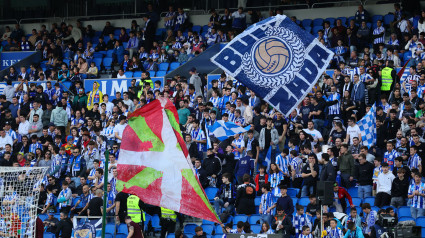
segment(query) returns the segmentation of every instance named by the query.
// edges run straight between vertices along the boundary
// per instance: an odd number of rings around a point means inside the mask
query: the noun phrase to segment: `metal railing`
[[[47,17],[45,18],[24,18],[19,20],[19,24],[30,23],[39,22],[52,21],[50,20],[56,21],[57,18],[61,23],[63,20],[63,18],[55,17]],[[29,22],[24,22],[27,21]]]
[[[328,7],[330,5],[328,4],[333,4],[333,7],[349,6],[353,6],[361,4],[363,4],[362,1],[358,0],[353,0],[351,1],[336,1],[324,2],[314,3],[311,8],[321,8],[319,7],[324,6]]]

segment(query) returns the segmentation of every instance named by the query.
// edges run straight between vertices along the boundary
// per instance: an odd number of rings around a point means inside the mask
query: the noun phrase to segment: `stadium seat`
[[[103,65],[106,69],[110,70],[108,69],[111,69],[112,62],[112,58],[108,57],[104,57],[106,58],[103,58]]]
[[[202,225],[214,225],[214,222],[207,220],[203,220]]]
[[[132,78],[133,76],[133,72],[131,71],[127,71],[123,74],[128,78]]]
[[[210,201],[213,201],[217,192],[218,192],[218,188],[212,187],[207,187],[205,190],[205,192],[207,196]]]
[[[165,63],[160,63],[158,69],[158,70],[163,71],[167,71],[169,66],[169,63],[167,63],[163,62]]]
[[[209,26],[208,25],[204,25],[202,28],[202,32],[207,32],[209,28]],[[198,31],[198,33],[199,33],[199,32]]]
[[[110,37],[108,36],[104,36],[103,38],[105,43],[108,43],[110,39]]]
[[[356,206],[360,206],[362,202],[362,199],[357,197],[352,197],[353,204]]]
[[[160,219],[158,215],[156,214],[152,217],[151,224],[154,229],[154,231],[160,231],[161,228],[160,223]]]
[[[167,238],[175,238],[175,233],[169,233],[168,235],[167,233]]]
[[[336,19],[334,18],[327,18],[323,21],[327,21],[331,24],[329,25],[335,25],[335,23]]]
[[[385,26],[389,26],[390,24],[390,23],[394,21],[394,15],[392,14],[388,14],[386,15],[385,15],[383,19],[384,23]]]
[[[112,57],[113,50],[109,50],[107,51],[106,52],[106,57]]]
[[[398,216],[401,217],[406,216],[410,217],[411,216],[410,207],[406,206],[401,206],[400,208],[399,206],[398,212]]]
[[[217,234],[212,237],[214,238],[222,238],[223,235],[221,234]]]
[[[150,75],[150,77],[155,77],[156,73],[155,71],[148,71]]]
[[[257,220],[258,222],[261,218],[261,216],[259,215],[251,215],[248,219],[248,221],[251,225],[256,224],[257,224]]]
[[[114,235],[112,234],[105,234],[105,238],[114,238]]]
[[[302,26],[305,27],[311,27],[312,23],[312,20],[310,19],[306,19],[302,20]]]
[[[70,59],[71,57],[70,51],[67,51],[63,53],[63,58],[66,59]]]
[[[239,221],[246,222],[248,217],[245,215],[236,215],[233,220],[233,224],[237,224]]]
[[[294,207],[295,207],[298,201],[298,198],[292,198],[293,203]]]
[[[421,226],[421,227],[425,228],[425,217],[423,216],[419,217],[417,217],[416,220],[416,224],[417,226]]]
[[[356,187],[352,187],[347,190],[347,191],[350,195],[352,197],[358,197],[358,188]]]
[[[170,69],[169,70],[171,71],[177,69],[180,65],[180,63],[178,62],[172,62],[170,65]]]
[[[202,228],[204,232],[210,235],[211,235],[214,229],[214,226],[212,225],[201,225]]]
[[[252,230],[254,234],[259,234],[261,231],[261,225],[254,224],[256,225],[251,225],[251,230]]]
[[[105,231],[105,233],[110,234],[112,234],[112,236],[115,232],[116,227],[115,224],[106,224]]]
[[[63,59],[63,63],[64,63],[69,66],[70,62],[70,60],[68,59]]]
[[[103,54],[98,52],[94,52],[96,53],[93,53],[93,57],[96,58],[103,58]]]
[[[303,206],[306,207],[310,202],[308,197],[302,197],[298,200],[298,204]]]
[[[310,33],[311,33],[312,28],[308,26],[303,28],[306,29],[304,30]]]
[[[94,62],[96,66],[100,69],[102,62],[102,58],[94,58],[92,62]]]
[[[127,226],[126,224],[120,224],[118,227],[117,233],[126,234],[128,235],[128,231]]]
[[[319,30],[322,30],[324,28],[321,26],[315,26],[312,28],[312,32],[313,34],[317,34]]]
[[[355,20],[355,16],[350,16],[352,17],[348,17],[346,23],[346,25],[350,25],[349,24],[351,20]],[[344,24],[343,23],[343,25],[344,25]]]
[[[398,218],[400,219],[398,220],[399,222],[406,221],[410,221],[415,219],[409,216],[403,216]]]
[[[379,20],[383,20],[383,16],[381,15],[376,15],[372,16],[372,23],[375,23]]]
[[[185,235],[187,233],[195,233],[195,229],[198,225],[197,224],[193,224],[189,223],[188,225],[187,223],[184,227],[184,231]]]
[[[128,235],[121,233],[117,233],[115,237],[116,238],[126,238]]]
[[[220,225],[216,225],[214,229],[216,235],[222,235],[223,233],[222,227]]]
[[[314,25],[312,26],[322,26],[324,21],[322,18],[316,18],[318,19],[314,19],[312,24]]]
[[[375,197],[366,197],[365,199],[364,197],[363,203],[368,203],[372,206],[373,206],[375,201]]]
[[[142,71],[136,71],[133,73],[133,77],[141,77],[142,73]]]
[[[43,221],[47,219],[48,217],[48,215],[46,214],[39,214],[38,217]]]
[[[166,75],[166,71],[157,71],[156,73],[156,77],[164,77]]]
[[[201,32],[202,27],[199,25],[195,25],[192,27],[192,31],[195,32],[199,32],[197,33]]]
[[[256,197],[254,201],[255,202],[255,206],[259,206],[261,202],[261,197]]]
[[[288,188],[287,191],[287,195],[291,197],[291,198],[295,198],[299,192],[299,189],[295,188]]]
[[[56,237],[55,234],[48,232],[44,232],[43,237],[46,238],[55,238]]]
[[[372,206],[371,209],[372,210],[377,212],[381,209],[380,208],[376,206]]]

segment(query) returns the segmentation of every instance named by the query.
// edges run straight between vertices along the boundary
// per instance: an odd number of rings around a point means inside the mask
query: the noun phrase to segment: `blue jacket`
[[[353,86],[351,93],[351,99],[356,102],[360,101],[363,102],[364,102],[365,98],[365,86],[361,81],[358,86],[357,90],[354,89],[356,89],[356,85]]]
[[[344,238],[364,238],[364,236],[360,227],[356,227],[356,231],[351,234],[352,233],[351,230],[348,230],[345,235]]]
[[[119,47],[115,48],[114,47],[113,54],[115,54],[116,55],[118,63],[121,64],[123,62],[124,58],[124,47],[120,45]]]
[[[288,216],[292,217],[292,215],[294,212],[294,207],[293,202],[291,197],[287,195],[288,196],[283,197],[279,197],[276,203],[278,207],[280,206]]]
[[[252,175],[253,174],[254,166],[254,159],[248,156],[246,156],[238,160],[237,162],[234,173],[236,177],[240,177],[246,174]]]
[[[216,197],[218,197],[223,200],[224,204],[225,202],[229,202],[229,204],[234,205],[236,198],[237,193],[236,192],[236,188],[234,184],[231,183],[227,185],[226,184],[222,184],[219,189],[219,190],[215,196]],[[230,193],[226,193],[226,189],[228,192],[229,188],[231,191]]]

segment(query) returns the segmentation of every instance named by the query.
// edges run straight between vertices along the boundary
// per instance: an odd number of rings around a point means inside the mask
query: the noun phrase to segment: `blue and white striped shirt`
[[[373,35],[381,35],[379,34],[384,33],[381,37],[377,38],[375,38],[373,44],[385,43],[385,31],[384,27],[380,26],[382,27],[378,27],[373,30]]]
[[[339,104],[340,98],[340,93],[339,95],[336,91],[335,93],[332,93],[328,96],[327,101],[330,102],[334,101],[338,101],[337,103],[328,107],[328,114],[331,115],[339,115],[340,113],[340,102]]]
[[[295,229],[296,236],[298,236],[301,232],[302,234],[302,227],[306,225],[307,226],[310,228],[311,231],[312,225],[310,219],[309,219],[307,214],[304,214],[302,215],[297,214],[293,217],[292,222]]]
[[[344,236],[341,229],[338,227],[337,227],[334,229],[333,229],[330,227],[328,227],[327,232],[328,236],[327,234],[326,238],[343,238]]]
[[[274,188],[279,185],[282,180],[284,180],[284,178],[283,173],[279,171],[280,172],[275,173],[271,173],[269,176],[270,187],[273,188]]]
[[[211,102],[212,102],[214,107],[219,108],[220,103],[221,105],[221,100],[223,100],[219,97],[213,98],[215,97],[212,97],[208,100]]]
[[[268,211],[266,210],[274,205],[273,197],[271,193],[272,192],[267,192],[267,193],[262,195],[261,197],[261,201],[260,206],[262,213],[263,214],[273,215],[274,213],[272,208],[269,213]]]
[[[170,17],[174,17],[176,14],[176,12],[172,11],[174,12],[167,12],[166,16],[164,17],[168,18],[172,18],[168,20],[167,20],[164,25],[165,25],[166,29],[168,27],[170,27],[174,26],[174,23],[175,19]]]
[[[390,170],[392,171],[394,167],[394,161],[396,157],[400,156],[398,152],[395,150],[390,151],[392,152],[385,152],[383,162],[389,163],[387,164],[390,166]]]
[[[408,160],[408,166],[410,169],[417,168],[421,165],[421,159],[418,154],[413,154],[415,155],[411,155]]]
[[[302,173],[302,163],[303,163],[301,158],[297,157],[295,157],[292,161],[291,163],[290,163],[294,170],[296,174],[295,176],[296,178],[300,178]]]
[[[416,195],[412,198],[411,199],[411,206],[415,208],[425,208],[425,201],[423,196]],[[414,191],[419,191],[420,194],[424,194],[425,184],[421,182],[419,185],[415,183],[409,186],[408,195],[412,195]]]
[[[283,157],[282,154],[278,154],[280,155],[276,156],[276,163],[280,170],[285,174],[289,175],[289,171],[288,169],[290,162],[290,158],[289,156]]]

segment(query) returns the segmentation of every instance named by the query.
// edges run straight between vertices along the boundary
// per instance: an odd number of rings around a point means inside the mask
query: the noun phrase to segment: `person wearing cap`
[[[202,81],[200,77],[198,75],[196,68],[194,68],[194,67],[190,69],[189,73],[191,76],[188,83],[193,85],[195,89],[195,93],[196,97],[198,96],[202,96]]]
[[[382,173],[379,174],[377,180],[377,192],[374,205],[380,207],[385,206],[389,206],[391,201],[391,191],[392,183],[395,178],[395,177],[393,173],[389,171],[390,167],[388,163],[384,162],[381,164],[382,168]]]
[[[56,227],[59,222],[59,221],[55,216],[54,218],[55,213],[54,210],[49,210],[48,214],[48,218],[47,219],[43,221],[43,223],[45,227],[45,231],[48,232],[54,232],[56,231]]]

